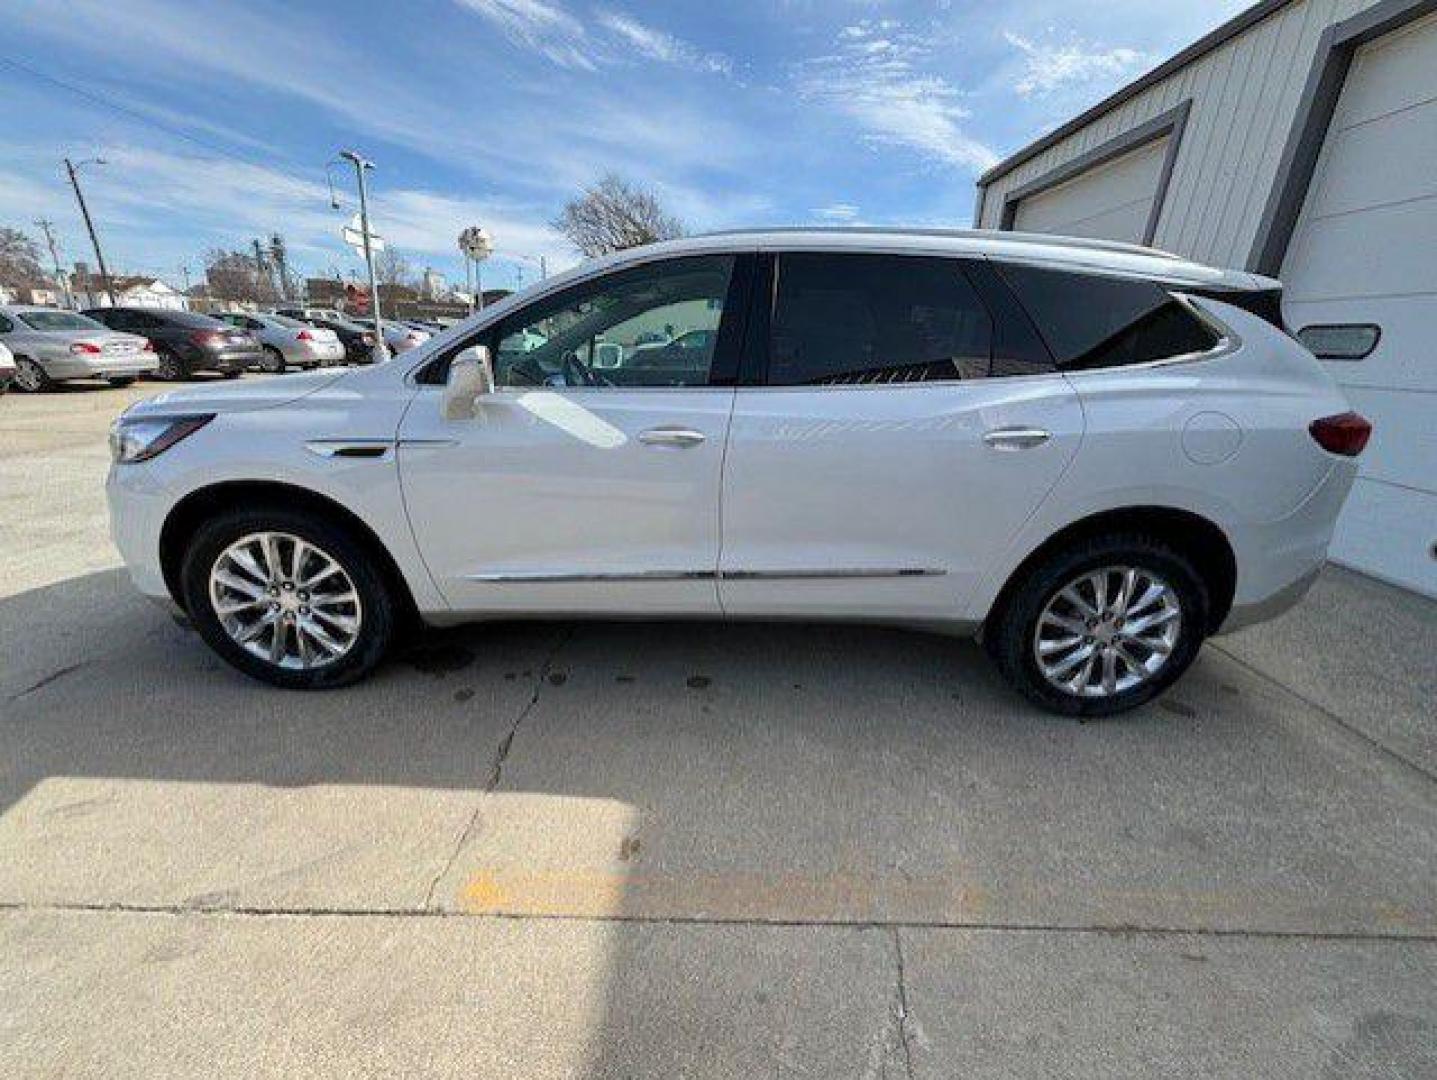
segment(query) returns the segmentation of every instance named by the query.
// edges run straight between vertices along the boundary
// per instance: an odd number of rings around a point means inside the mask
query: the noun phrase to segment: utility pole
[[[41,229],[45,237],[52,260],[56,280],[64,292],[67,308],[74,310],[75,304],[67,276],[63,272],[58,255],[57,245],[53,232],[53,222],[43,218],[35,221],[34,224]]]
[[[352,150],[345,150],[339,155],[355,166],[359,196],[362,240],[370,287],[371,314],[373,319],[375,339],[373,353],[376,363],[389,359],[388,349],[384,339],[379,290],[371,239],[371,231],[367,205],[367,193],[365,172],[374,168],[374,164]]]
[[[260,241],[256,237],[253,241],[253,246],[255,270],[255,277],[256,299],[260,299],[265,291],[264,284],[268,279],[268,272],[267,272]]]
[[[104,158],[89,159],[73,164],[69,158],[65,158],[64,162],[94,250],[101,277],[112,306],[118,306],[111,278],[106,267],[95,229],[81,190],[76,169],[86,164],[105,164]]]
[[[277,269],[281,299],[288,301],[290,295],[286,245],[282,234],[274,233],[271,238],[270,252]]]

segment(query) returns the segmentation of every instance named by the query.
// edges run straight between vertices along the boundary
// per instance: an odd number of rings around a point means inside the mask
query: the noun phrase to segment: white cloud
[[[1127,78],[1156,63],[1156,56],[1126,47],[1105,48],[1076,38],[1063,43],[1039,43],[1008,30],[1003,34],[1008,43],[1020,52],[1023,58],[1021,72],[1012,89],[1022,97],[1045,97],[1062,90],[1095,82],[1111,83]]]
[[[580,20],[561,8],[544,0],[456,0],[464,7],[485,18],[500,28],[511,41],[535,50],[560,66],[591,70],[597,67],[587,32]]]
[[[922,71],[932,55],[929,45],[891,19],[849,25],[839,32],[837,53],[799,65],[798,89],[805,98],[823,103],[857,122],[871,141],[909,148],[934,161],[981,172],[999,159],[991,149],[968,133],[964,123],[971,115],[961,106],[957,89],[943,77]]]
[[[845,223],[851,223],[857,219],[859,212],[859,207],[853,203],[837,202],[810,210],[814,217],[827,221]]]
[[[619,39],[629,48],[650,59],[714,73],[727,75],[732,73],[732,61],[722,53],[704,51],[693,45],[666,32],[647,25],[629,15],[614,11],[602,11],[596,17],[596,22]]]

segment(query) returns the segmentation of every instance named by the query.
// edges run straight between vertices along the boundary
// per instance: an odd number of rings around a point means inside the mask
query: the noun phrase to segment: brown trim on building
[[[1384,0],[1370,8],[1328,28],[1321,36],[1309,74],[1247,262],[1248,270],[1274,276],[1280,272],[1318,163],[1319,156],[1341,96],[1357,48],[1437,10],[1437,0]]]
[[[1070,181],[1091,170],[1116,160],[1144,146],[1166,137],[1168,142],[1151,209],[1141,240],[1142,244],[1151,244],[1155,235],[1193,101],[1188,98],[1175,107],[1024,184],[1005,194],[999,226],[1000,230],[1013,231],[1019,204],[1023,199],[1038,195]],[[986,188],[980,188],[980,200],[986,193]]]
[[[1261,0],[1150,71],[1078,116],[996,164],[980,176],[977,182],[980,187],[986,187],[999,178],[1089,125],[1104,114],[1116,108],[1290,4],[1295,0]]]

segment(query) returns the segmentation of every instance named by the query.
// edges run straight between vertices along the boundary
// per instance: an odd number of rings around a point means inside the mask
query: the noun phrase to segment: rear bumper
[[[1289,516],[1271,523],[1247,529],[1241,537],[1233,537],[1238,569],[1238,580],[1232,608],[1217,633],[1226,633],[1275,618],[1296,605],[1311,587],[1325,563],[1336,522],[1356,476],[1357,465],[1354,459],[1336,460],[1326,476],[1303,503]]]
[[[265,357],[262,348],[229,349],[221,351],[201,351],[190,365],[197,370],[212,370],[225,373],[244,370],[260,364]]]
[[[40,365],[52,380],[100,378],[113,376],[122,377],[133,377],[153,371],[158,364],[154,353],[146,352],[131,355],[103,356],[80,355],[39,361]]]
[[[345,348],[339,341],[329,343],[324,342],[310,343],[293,343],[284,350],[284,356],[287,363],[299,365],[314,365],[338,363],[345,358]]]

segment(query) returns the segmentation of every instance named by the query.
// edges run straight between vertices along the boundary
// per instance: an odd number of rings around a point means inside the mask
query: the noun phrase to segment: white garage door
[[[1018,203],[1014,224],[1015,230],[1115,240],[1137,243],[1143,242],[1146,225],[1152,210],[1169,140],[1165,136],[1051,189],[1025,198]]]
[[[1326,324],[1373,324],[1381,328],[1380,344],[1365,360],[1327,362],[1354,406],[1376,426],[1355,490],[1341,520],[1332,552],[1335,560],[1431,595],[1437,595],[1437,364],[1437,17],[1428,17],[1361,48],[1354,59],[1281,274],[1287,286],[1286,317],[1292,328]]]

